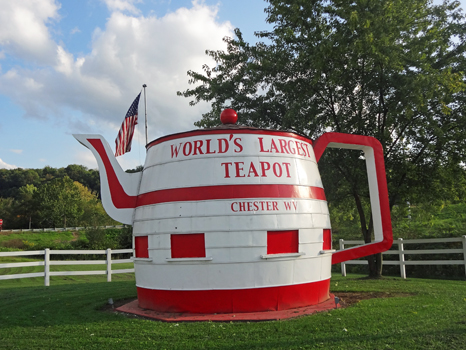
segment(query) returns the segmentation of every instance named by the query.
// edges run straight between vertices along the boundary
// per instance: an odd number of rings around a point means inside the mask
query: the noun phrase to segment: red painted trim
[[[233,185],[211,186],[202,186],[196,187],[171,189],[155,191],[139,195],[138,199],[137,206],[141,206],[162,203],[181,201],[215,200],[224,199],[268,198],[305,198],[325,200],[325,194],[323,188],[317,187],[300,186],[294,185],[280,185],[276,184],[270,185],[255,185]]]
[[[171,258],[195,258],[206,257],[205,248],[205,242],[204,233],[197,233],[193,234],[170,234],[171,248]]]
[[[355,259],[385,251],[391,248],[393,241],[391,219],[388,197],[388,191],[386,179],[386,174],[383,150],[381,143],[376,138],[367,136],[336,133],[333,132],[324,134],[315,141],[314,146],[314,150],[317,162],[318,162],[329,143],[335,143],[357,145],[372,147],[374,153],[379,199],[382,223],[383,239],[381,242],[372,243],[357,247],[342,250],[337,252],[332,255],[332,264],[342,263],[341,262]]]
[[[136,236],[135,239],[135,254],[136,258],[149,258],[148,245],[148,236]]]
[[[166,136],[161,137],[153,141],[146,145],[146,150],[158,144],[168,141],[195,136],[201,136],[215,134],[223,135],[224,134],[246,134],[269,135],[274,136],[289,137],[297,139],[308,143],[312,145],[313,141],[308,138],[291,132],[287,132],[275,130],[253,129],[230,129],[213,129],[195,130],[186,132],[178,133]]]
[[[330,250],[332,249],[332,245],[331,230],[329,229],[324,229],[323,232],[323,250]]]
[[[195,290],[191,291],[169,290],[157,290],[138,287],[137,290],[138,295],[139,307],[161,312],[216,313],[276,311],[289,309],[318,304],[329,299],[329,295],[330,279],[303,284],[274,287],[246,289],[224,290]]]
[[[329,132],[322,135],[316,140],[314,142],[314,146],[313,146],[316,159],[317,163],[318,162],[329,143],[338,143],[354,145],[368,146],[374,149],[374,151],[379,148],[382,150],[382,156],[383,154],[382,147],[380,143],[376,138],[368,136],[357,135],[340,133],[334,132]]]
[[[267,254],[295,253],[298,253],[299,239],[298,230],[289,230],[285,231],[267,231]]]
[[[100,139],[86,139],[94,148],[99,154],[101,158],[104,165],[107,176],[107,181],[112,202],[117,209],[136,208],[137,196],[131,196],[126,193],[123,188],[120,181],[117,176],[108,156],[105,150],[105,147]]]

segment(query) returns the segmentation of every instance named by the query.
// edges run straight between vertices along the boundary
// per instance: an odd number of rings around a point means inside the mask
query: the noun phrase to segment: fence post
[[[341,272],[343,277],[346,277],[346,266],[345,262],[342,262],[341,265]],[[339,249],[342,250],[344,249],[344,239],[339,239]]]
[[[399,256],[400,270],[401,278],[406,279],[406,269],[405,264],[404,249],[403,240],[402,238],[398,238],[398,248]]]
[[[44,282],[45,286],[49,286],[50,284],[50,249],[48,248],[46,248],[44,252]]]
[[[107,272],[106,270],[107,276],[107,282],[111,282],[112,277],[111,262],[111,250],[109,247],[106,251],[106,256]]]
[[[465,269],[465,275],[466,273],[466,235],[464,235],[462,236],[463,250],[463,257]]]

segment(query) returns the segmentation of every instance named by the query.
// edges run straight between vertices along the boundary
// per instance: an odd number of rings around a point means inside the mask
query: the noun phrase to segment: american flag
[[[121,126],[119,133],[115,141],[116,147],[115,156],[119,156],[131,150],[131,145],[134,131],[135,127],[138,123],[138,106],[141,93],[140,92],[130,107]]]

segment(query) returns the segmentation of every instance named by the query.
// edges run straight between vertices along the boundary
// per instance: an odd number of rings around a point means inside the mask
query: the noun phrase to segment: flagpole
[[[147,112],[146,95],[146,89],[147,85],[145,84],[143,84],[144,92],[144,97],[145,115],[145,134],[146,146],[148,143],[148,131],[147,116]]]

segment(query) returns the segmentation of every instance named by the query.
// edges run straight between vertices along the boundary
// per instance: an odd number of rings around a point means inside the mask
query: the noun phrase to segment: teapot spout
[[[91,150],[97,161],[100,175],[102,204],[108,215],[115,220],[125,224],[132,224],[133,218],[133,214],[137,204],[138,193],[142,172],[136,173],[128,173],[124,172],[115,157],[109,145],[101,135],[85,134],[73,134],[74,137],[82,144]]]

